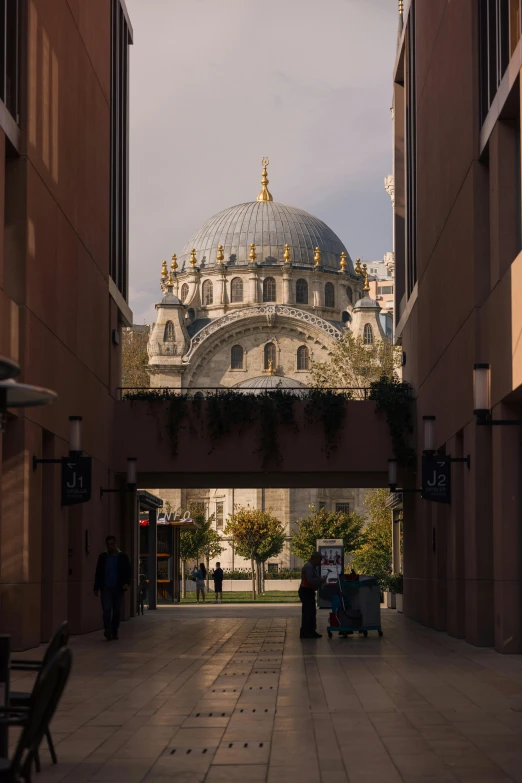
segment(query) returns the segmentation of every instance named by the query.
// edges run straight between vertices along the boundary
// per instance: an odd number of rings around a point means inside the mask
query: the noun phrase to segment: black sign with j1
[[[84,456],[64,458],[62,463],[61,482],[61,501],[63,506],[66,506],[88,502],[91,498],[92,482],[92,458]]]
[[[422,497],[430,501],[449,504],[451,501],[451,460],[449,457],[434,455],[424,455],[422,458]]]

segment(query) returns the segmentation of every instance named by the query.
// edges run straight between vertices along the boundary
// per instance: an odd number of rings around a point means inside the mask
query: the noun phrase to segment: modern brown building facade
[[[521,426],[478,424],[474,415],[473,370],[476,363],[490,365],[492,420],[520,420],[522,416],[522,266],[521,239],[521,4],[519,0],[413,0],[405,4],[394,74],[396,297],[395,302],[396,334],[404,350],[403,378],[411,383],[416,394],[417,473],[403,478],[412,489],[420,486],[423,416],[434,416],[437,452],[456,457],[470,456],[470,469],[463,463],[453,463],[451,504],[428,503],[417,493],[404,493],[404,612],[409,617],[480,646],[494,645],[500,653],[522,653],[522,567]]]
[[[112,444],[113,410],[121,373],[120,328],[131,323],[132,315],[127,304],[128,54],[132,31],[123,0],[0,0],[0,19],[5,20],[0,47],[0,353],[19,362],[22,381],[54,389],[60,397],[56,405],[11,413],[1,443],[0,564],[0,633],[11,633],[15,650],[46,641],[60,621],[68,619],[74,634],[100,627],[100,607],[92,592],[94,568],[108,531],[114,533],[124,548],[131,546],[125,495],[107,494],[100,498],[100,487],[118,487]],[[41,464],[33,469],[33,456],[56,459],[69,453],[69,415],[83,416],[83,450],[93,458],[92,501],[68,509],[60,503],[60,464]]]

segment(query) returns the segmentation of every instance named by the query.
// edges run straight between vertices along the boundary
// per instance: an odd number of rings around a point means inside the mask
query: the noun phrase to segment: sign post
[[[87,502],[91,499],[92,481],[92,458],[84,456],[75,456],[62,459],[61,479],[61,502],[63,506],[68,506]]]
[[[316,542],[318,551],[321,556],[320,575],[326,577],[326,584],[336,583],[339,575],[344,573],[344,543],[343,539],[318,539]],[[331,604],[329,600],[323,599],[318,595],[317,604],[319,608],[329,608]]]
[[[449,504],[451,501],[451,458],[446,456],[433,455],[429,454],[422,457],[422,495],[423,499],[441,503]]]

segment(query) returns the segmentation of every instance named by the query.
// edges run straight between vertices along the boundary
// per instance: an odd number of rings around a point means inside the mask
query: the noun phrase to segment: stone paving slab
[[[52,727],[60,764],[51,766],[47,748],[42,747],[42,771],[37,783],[293,783],[475,783],[522,783],[522,656],[502,656],[419,626],[390,610],[383,610],[384,635],[299,641],[299,607],[290,605],[211,605],[203,607],[165,607],[123,624],[119,642],[106,643],[100,632],[72,639],[73,672]],[[13,673],[13,689],[30,690],[31,674]],[[25,655],[36,659],[42,656],[43,648]],[[325,626],[328,614],[319,612],[319,624]]]

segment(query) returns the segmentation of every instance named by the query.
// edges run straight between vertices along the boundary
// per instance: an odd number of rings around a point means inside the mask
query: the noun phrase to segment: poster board
[[[318,539],[316,542],[317,546],[317,550],[321,555],[320,575],[326,577],[326,584],[337,583],[338,575],[344,573],[344,543],[343,539]],[[318,608],[330,608],[330,601],[322,599],[318,596]]]

